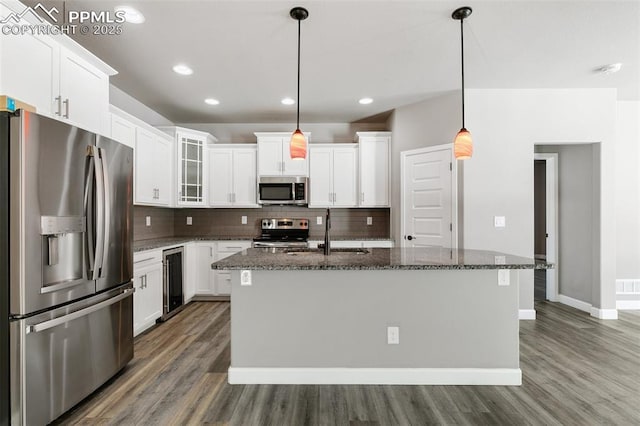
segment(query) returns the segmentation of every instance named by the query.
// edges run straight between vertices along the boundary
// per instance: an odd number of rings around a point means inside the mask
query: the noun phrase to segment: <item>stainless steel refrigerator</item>
[[[39,425],[48,423],[72,407],[122,369],[133,356],[132,175],[133,149],[109,139],[34,113],[18,111],[0,113],[0,308],[0,352],[2,413],[12,425]]]

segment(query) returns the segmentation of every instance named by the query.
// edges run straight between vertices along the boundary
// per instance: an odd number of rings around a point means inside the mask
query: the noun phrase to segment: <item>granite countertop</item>
[[[169,247],[196,241],[252,241],[252,237],[240,236],[224,236],[222,237],[172,237],[152,239],[136,241],[133,242],[133,249],[134,253],[137,252],[156,249],[164,247]]]
[[[152,239],[136,241],[133,242],[133,251],[137,252],[179,245],[194,241],[253,241],[254,237],[240,236],[209,236],[205,237],[172,237]],[[335,241],[392,241],[388,238],[360,238],[339,237],[331,239]],[[322,239],[311,239],[310,237],[309,241],[322,241]]]
[[[386,270],[409,269],[418,270],[451,269],[459,270],[474,269],[544,269],[553,268],[552,264],[498,252],[478,250],[456,250],[435,247],[431,248],[383,248],[367,249],[364,255],[333,248],[331,256],[323,256],[322,251],[288,252],[284,249],[262,248],[254,248],[245,250],[212,264],[212,269],[235,270],[243,269],[254,270]]]

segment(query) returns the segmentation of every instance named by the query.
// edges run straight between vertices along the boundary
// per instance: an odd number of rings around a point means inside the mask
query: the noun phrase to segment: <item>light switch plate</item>
[[[318,225],[322,225],[323,221],[322,216],[317,216],[316,219],[316,224]]]
[[[244,225],[248,224],[247,223],[247,216],[241,216],[241,223]]]
[[[498,285],[501,286],[509,286],[510,284],[510,279],[509,270],[507,269],[499,269],[498,272]]]
[[[367,217],[367,225],[372,225],[372,217],[368,216],[370,217]]]
[[[495,216],[494,219],[494,224],[495,228],[502,228],[506,227],[506,220],[505,216]]]
[[[186,218],[186,225],[192,225],[192,217],[188,216]]]
[[[387,327],[387,343],[390,344],[399,344],[399,327],[395,326],[389,326],[391,327]]]
[[[241,273],[241,286],[249,286],[252,284],[252,280],[251,271],[249,270],[242,270]]]
[[[151,216],[146,216],[145,219],[145,223],[147,227],[151,226]]]

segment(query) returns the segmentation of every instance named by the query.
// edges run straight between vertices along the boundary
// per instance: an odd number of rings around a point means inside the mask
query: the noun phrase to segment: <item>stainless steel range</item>
[[[304,218],[263,218],[261,221],[261,233],[260,237],[254,238],[253,247],[260,248],[275,248],[308,247],[309,225],[309,220]]]

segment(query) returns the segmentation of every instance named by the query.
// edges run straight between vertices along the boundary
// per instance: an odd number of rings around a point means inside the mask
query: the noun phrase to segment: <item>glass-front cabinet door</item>
[[[183,205],[203,205],[206,203],[204,186],[205,178],[204,174],[206,153],[205,152],[206,138],[199,135],[180,132],[178,136],[179,145],[178,150],[178,204]]]

